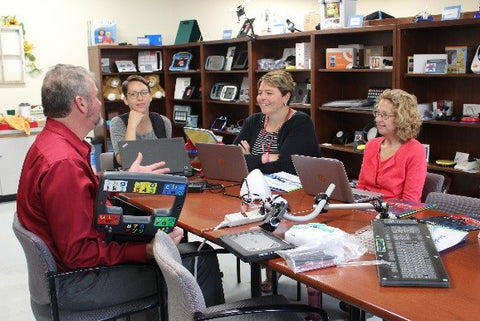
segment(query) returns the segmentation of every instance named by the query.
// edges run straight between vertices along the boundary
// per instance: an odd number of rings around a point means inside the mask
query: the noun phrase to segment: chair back
[[[421,198],[422,202],[425,202],[426,200],[427,195],[432,192],[442,192],[443,186],[445,179],[443,175],[435,173],[427,172]]]
[[[24,228],[18,219],[17,213],[14,213],[13,230],[23,249],[26,257],[28,276],[28,281],[31,300],[35,303],[42,305],[50,304],[50,297],[49,282],[46,274],[50,272],[54,273],[57,272],[57,267],[54,259],[47,245],[38,236]]]
[[[185,321],[194,320],[194,314],[199,311],[203,311],[206,307],[202,292],[197,282],[192,274],[182,264],[181,258],[178,249],[169,235],[159,229],[155,236],[154,247],[153,251],[157,263],[161,270],[168,288],[168,320],[181,320]]]
[[[445,212],[453,214],[462,214],[476,219],[480,219],[480,198],[476,198],[459,195],[449,194],[436,192],[432,192],[427,195],[426,202],[436,204],[435,209]]]
[[[114,154],[115,156],[114,152],[104,152],[100,154],[100,171],[106,171],[115,169]]]

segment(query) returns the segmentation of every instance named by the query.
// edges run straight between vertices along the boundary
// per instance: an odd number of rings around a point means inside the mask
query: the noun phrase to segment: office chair
[[[310,307],[305,305],[289,304],[288,300],[282,296],[265,296],[229,303],[213,306],[206,308],[204,298],[198,284],[193,276],[181,263],[180,255],[176,246],[169,236],[160,230],[156,233],[154,247],[154,255],[158,265],[159,265],[168,287],[168,321],[179,320],[185,321],[194,320],[208,320],[212,319],[227,320],[287,320],[291,321],[295,320],[302,321],[306,320],[300,313],[318,313],[322,320],[328,320],[328,316],[324,310]]]
[[[130,320],[129,316],[139,312],[151,309],[158,309],[163,303],[161,294],[155,295],[142,299],[128,301],[117,305],[89,310],[77,311],[66,311],[61,309],[58,305],[57,298],[62,295],[59,284],[69,278],[78,277],[79,273],[83,273],[93,271],[100,273],[105,270],[118,268],[120,266],[102,267],[97,267],[66,272],[62,273],[58,272],[56,263],[48,247],[38,236],[24,228],[19,221],[16,213],[14,213],[13,228],[14,233],[21,244],[26,256],[31,305],[32,311],[37,321],[51,320],[55,321],[59,320],[66,321],[70,320],[74,321],[89,320],[109,320],[124,317]],[[159,270],[157,280],[162,279]],[[162,312],[165,313],[164,309],[160,309]],[[164,320],[163,315],[160,320]]]
[[[422,202],[425,202],[427,195],[432,192],[443,192],[443,187],[445,180],[445,176],[438,174],[430,172],[427,172],[421,198]]]
[[[427,195],[426,202],[436,204],[436,206],[434,209],[448,213],[455,214],[461,214],[469,216],[475,219],[480,219],[480,198],[476,198],[459,195],[449,194],[436,192],[432,192]]]

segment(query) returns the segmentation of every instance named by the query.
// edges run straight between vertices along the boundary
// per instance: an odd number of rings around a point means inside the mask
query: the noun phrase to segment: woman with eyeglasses
[[[172,134],[172,126],[170,120],[166,117],[155,112],[148,111],[152,100],[149,83],[146,79],[138,75],[131,75],[122,84],[122,90],[124,103],[130,108],[129,112],[113,118],[110,124],[110,135],[117,163],[121,165],[118,143],[125,140],[145,140],[163,138],[170,138]]]
[[[357,188],[383,193],[385,199],[395,198],[420,202],[427,171],[426,153],[425,148],[416,138],[420,131],[423,118],[418,110],[416,97],[400,89],[385,90],[379,97],[377,105],[373,112],[377,129],[381,136],[367,142],[365,149]]]

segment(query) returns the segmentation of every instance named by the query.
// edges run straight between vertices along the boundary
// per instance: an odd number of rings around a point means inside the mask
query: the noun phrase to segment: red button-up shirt
[[[93,222],[94,205],[98,186],[98,181],[89,164],[90,146],[87,142],[80,140],[74,133],[61,123],[52,119],[48,119],[45,127],[35,140],[28,153],[24,162],[17,195],[17,209],[18,217],[23,226],[44,240],[52,253],[59,269],[64,271],[101,265],[112,265],[129,262],[138,262],[142,263],[146,261],[146,243],[127,243],[105,242],[104,234],[98,232],[95,228]]]

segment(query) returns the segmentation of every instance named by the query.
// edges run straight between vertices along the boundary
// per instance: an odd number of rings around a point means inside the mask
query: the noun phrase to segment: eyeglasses
[[[373,110],[373,115],[376,119],[377,116],[381,117],[382,120],[387,120],[391,117],[395,117],[395,115],[394,114],[380,113],[379,114],[378,110]]]
[[[128,92],[127,95],[131,98],[138,98],[139,96],[144,97],[148,96],[151,93],[147,90],[143,90],[139,92]]]

